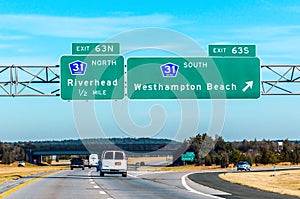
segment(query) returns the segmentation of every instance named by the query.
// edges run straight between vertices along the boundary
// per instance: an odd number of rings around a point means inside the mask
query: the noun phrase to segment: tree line
[[[18,144],[24,145],[25,149],[29,149],[55,151],[67,150],[70,151],[84,151],[88,149],[92,151],[102,151],[102,149],[114,149],[118,147],[124,150],[131,151],[155,151],[163,147],[168,146],[168,149],[173,149],[181,143],[167,139],[142,138],[141,138],[93,138],[89,139],[66,140],[56,141],[46,141],[24,142],[18,142]]]
[[[0,142],[0,162],[3,164],[10,164],[14,162],[14,161],[23,160],[25,159],[25,155],[24,148],[18,144],[4,143]]]
[[[73,150],[86,149],[85,146],[89,146],[89,148],[96,148],[100,146],[104,146],[108,141],[122,148],[138,151],[138,150],[143,151],[156,150],[164,148],[175,150],[174,157],[178,157],[173,164],[182,163],[180,157],[182,153],[189,152],[194,152],[195,156],[195,161],[186,163],[192,164],[209,166],[212,165],[219,165],[224,168],[228,167],[231,164],[235,165],[242,160],[248,161],[251,165],[256,164],[276,164],[280,162],[291,162],[292,164],[296,164],[300,163],[300,143],[286,139],[281,141],[283,144],[279,148],[278,141],[264,140],[258,141],[255,139],[251,141],[245,140],[241,141],[227,142],[221,137],[213,138],[204,133],[205,134],[199,134],[186,140],[181,143],[166,139],[140,138],[120,138],[98,139],[76,140],[48,141],[27,142],[7,143],[0,142],[0,163],[7,164],[20,160],[26,160],[25,149],[66,150],[66,149]]]
[[[279,141],[264,140],[258,141],[255,139],[252,141],[244,140],[240,142],[235,141],[233,142],[227,142],[221,137],[214,139],[208,135],[204,133],[205,134],[199,134],[184,141],[183,145],[180,150],[185,147],[187,152],[195,152],[195,160],[192,162],[186,162],[190,164],[210,166],[214,164],[219,165],[223,168],[227,167],[231,164],[236,165],[240,161],[248,161],[250,165],[257,164],[277,164],[281,162],[289,162],[293,164],[297,164],[300,163],[300,144],[296,141],[282,140],[282,145],[279,145]],[[179,155],[176,161],[177,163],[181,161]]]

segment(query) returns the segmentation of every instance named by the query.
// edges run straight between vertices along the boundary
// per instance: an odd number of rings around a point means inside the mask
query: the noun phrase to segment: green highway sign
[[[96,54],[120,54],[120,44],[118,43],[72,43],[72,54],[84,54],[86,55],[91,54],[89,55]]]
[[[256,45],[208,45],[208,50],[209,56],[236,56],[251,57],[255,57],[256,55]]]
[[[124,56],[83,56],[65,55],[60,58],[60,78],[61,98],[64,100],[98,100],[121,99],[124,97]]]
[[[260,60],[255,57],[247,57],[225,58],[216,57],[212,58],[208,57],[133,57],[127,59],[127,79],[128,97],[131,99],[256,99],[260,97]]]
[[[194,161],[195,157],[195,156],[194,152],[186,152],[185,154],[181,154],[181,160],[184,161]]]

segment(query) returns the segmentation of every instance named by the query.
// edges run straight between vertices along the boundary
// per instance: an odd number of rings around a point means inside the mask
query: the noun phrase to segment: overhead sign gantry
[[[120,61],[120,67],[116,67],[124,77],[124,81],[119,79],[118,85],[121,85],[122,89],[114,89],[120,96],[108,94],[110,89],[105,89],[103,86],[108,85],[112,82],[113,78],[109,81],[96,81],[95,85],[103,85],[100,89],[90,91],[99,97],[89,96],[85,88],[76,88],[76,85],[87,85],[85,78],[90,84],[93,79],[95,83],[95,78],[90,79],[85,76],[95,72],[91,71],[86,73],[79,68],[84,66],[84,57],[97,56],[96,61],[102,65],[104,59],[113,57],[118,58],[120,55],[120,48],[118,43],[76,43],[72,44],[72,55],[66,55],[75,57],[71,58],[66,58],[67,62],[64,69],[59,65],[43,65],[37,66],[27,65],[9,65],[11,66],[0,65],[0,96],[23,97],[27,96],[31,97],[42,96],[61,96],[65,95],[62,99],[76,100],[76,95],[80,93],[82,97],[77,97],[79,99],[87,100],[114,99],[113,95],[118,99],[124,98],[124,93],[129,92],[127,80],[125,73],[127,72],[126,61],[134,58],[123,59],[123,65]],[[300,95],[300,64],[262,64],[260,67],[262,75],[260,82],[260,95]],[[246,58],[249,60],[256,59],[256,45],[208,45],[208,51],[209,57],[198,57],[199,59],[208,58],[216,59],[217,58],[234,58],[236,62],[238,58]],[[231,64],[225,71],[231,71],[232,77],[227,78],[234,80],[241,78],[245,81],[243,85],[237,86],[237,90],[232,99],[252,99],[258,97],[257,90],[258,92],[257,81],[256,79],[261,76],[256,74],[254,79],[247,78],[247,74],[243,75],[243,72],[233,71]],[[168,71],[176,69],[176,66],[172,66],[170,59],[155,68],[161,72],[157,77],[161,78],[163,74],[162,69],[166,74],[165,80],[172,79],[166,76],[173,74]],[[235,90],[234,84],[230,87],[223,81],[224,84],[215,85],[214,90],[228,89]],[[212,85],[205,81],[205,85],[200,87],[212,90]],[[221,97],[228,98],[231,94],[225,91]],[[136,93],[127,97],[133,98],[141,94]],[[177,69],[177,75],[180,76],[182,67]],[[245,70],[253,70],[251,63]],[[132,66],[134,70],[138,68],[147,71],[142,67]],[[219,94],[213,94],[210,99],[214,99]],[[135,76],[134,79],[128,79],[131,83],[135,83]],[[69,64],[72,64],[73,70],[73,77]],[[150,57],[138,57],[138,59],[147,59]],[[114,74],[117,70],[112,70],[110,75]],[[63,78],[71,80],[62,82]],[[79,55],[80,59],[72,59]],[[145,88],[147,90],[147,86],[142,86],[141,90]],[[184,57],[176,57],[178,59],[184,59]],[[64,87],[65,85],[66,89],[62,90],[60,88]],[[136,73],[133,69],[130,73]],[[154,99],[151,95],[148,99]],[[148,73],[144,76],[149,78]],[[87,66],[86,71],[91,67]],[[252,71],[248,75],[253,73],[257,73]],[[77,80],[81,80],[75,82],[75,76]],[[106,98],[101,98],[106,94]],[[224,81],[227,75],[224,75]],[[164,57],[155,57],[158,58],[166,58]],[[205,67],[204,63],[201,67]],[[193,85],[190,89],[194,89]],[[180,66],[174,63],[174,65]]]

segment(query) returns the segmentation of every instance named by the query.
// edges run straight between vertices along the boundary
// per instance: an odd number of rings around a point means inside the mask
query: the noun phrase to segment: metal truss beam
[[[262,73],[261,88],[261,94],[264,95],[300,95],[300,65],[262,65],[261,68]]]
[[[60,85],[59,87],[60,80],[59,69],[59,65],[51,66],[17,66],[14,65],[10,66],[0,66],[0,96],[9,96],[13,97],[20,96],[60,96]],[[300,95],[300,65],[286,65],[273,64],[271,65],[262,65],[261,68],[262,73],[261,88],[261,95]]]
[[[10,96],[14,97],[19,96],[59,96],[59,85],[60,81],[59,70],[59,65],[51,66],[17,66],[13,65],[11,66],[0,66],[0,96]]]

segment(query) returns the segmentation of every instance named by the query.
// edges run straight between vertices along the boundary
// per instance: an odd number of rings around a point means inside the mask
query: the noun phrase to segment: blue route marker
[[[85,62],[77,60],[78,61],[75,61],[69,64],[69,67],[72,75],[84,75],[87,67],[87,64]]]

